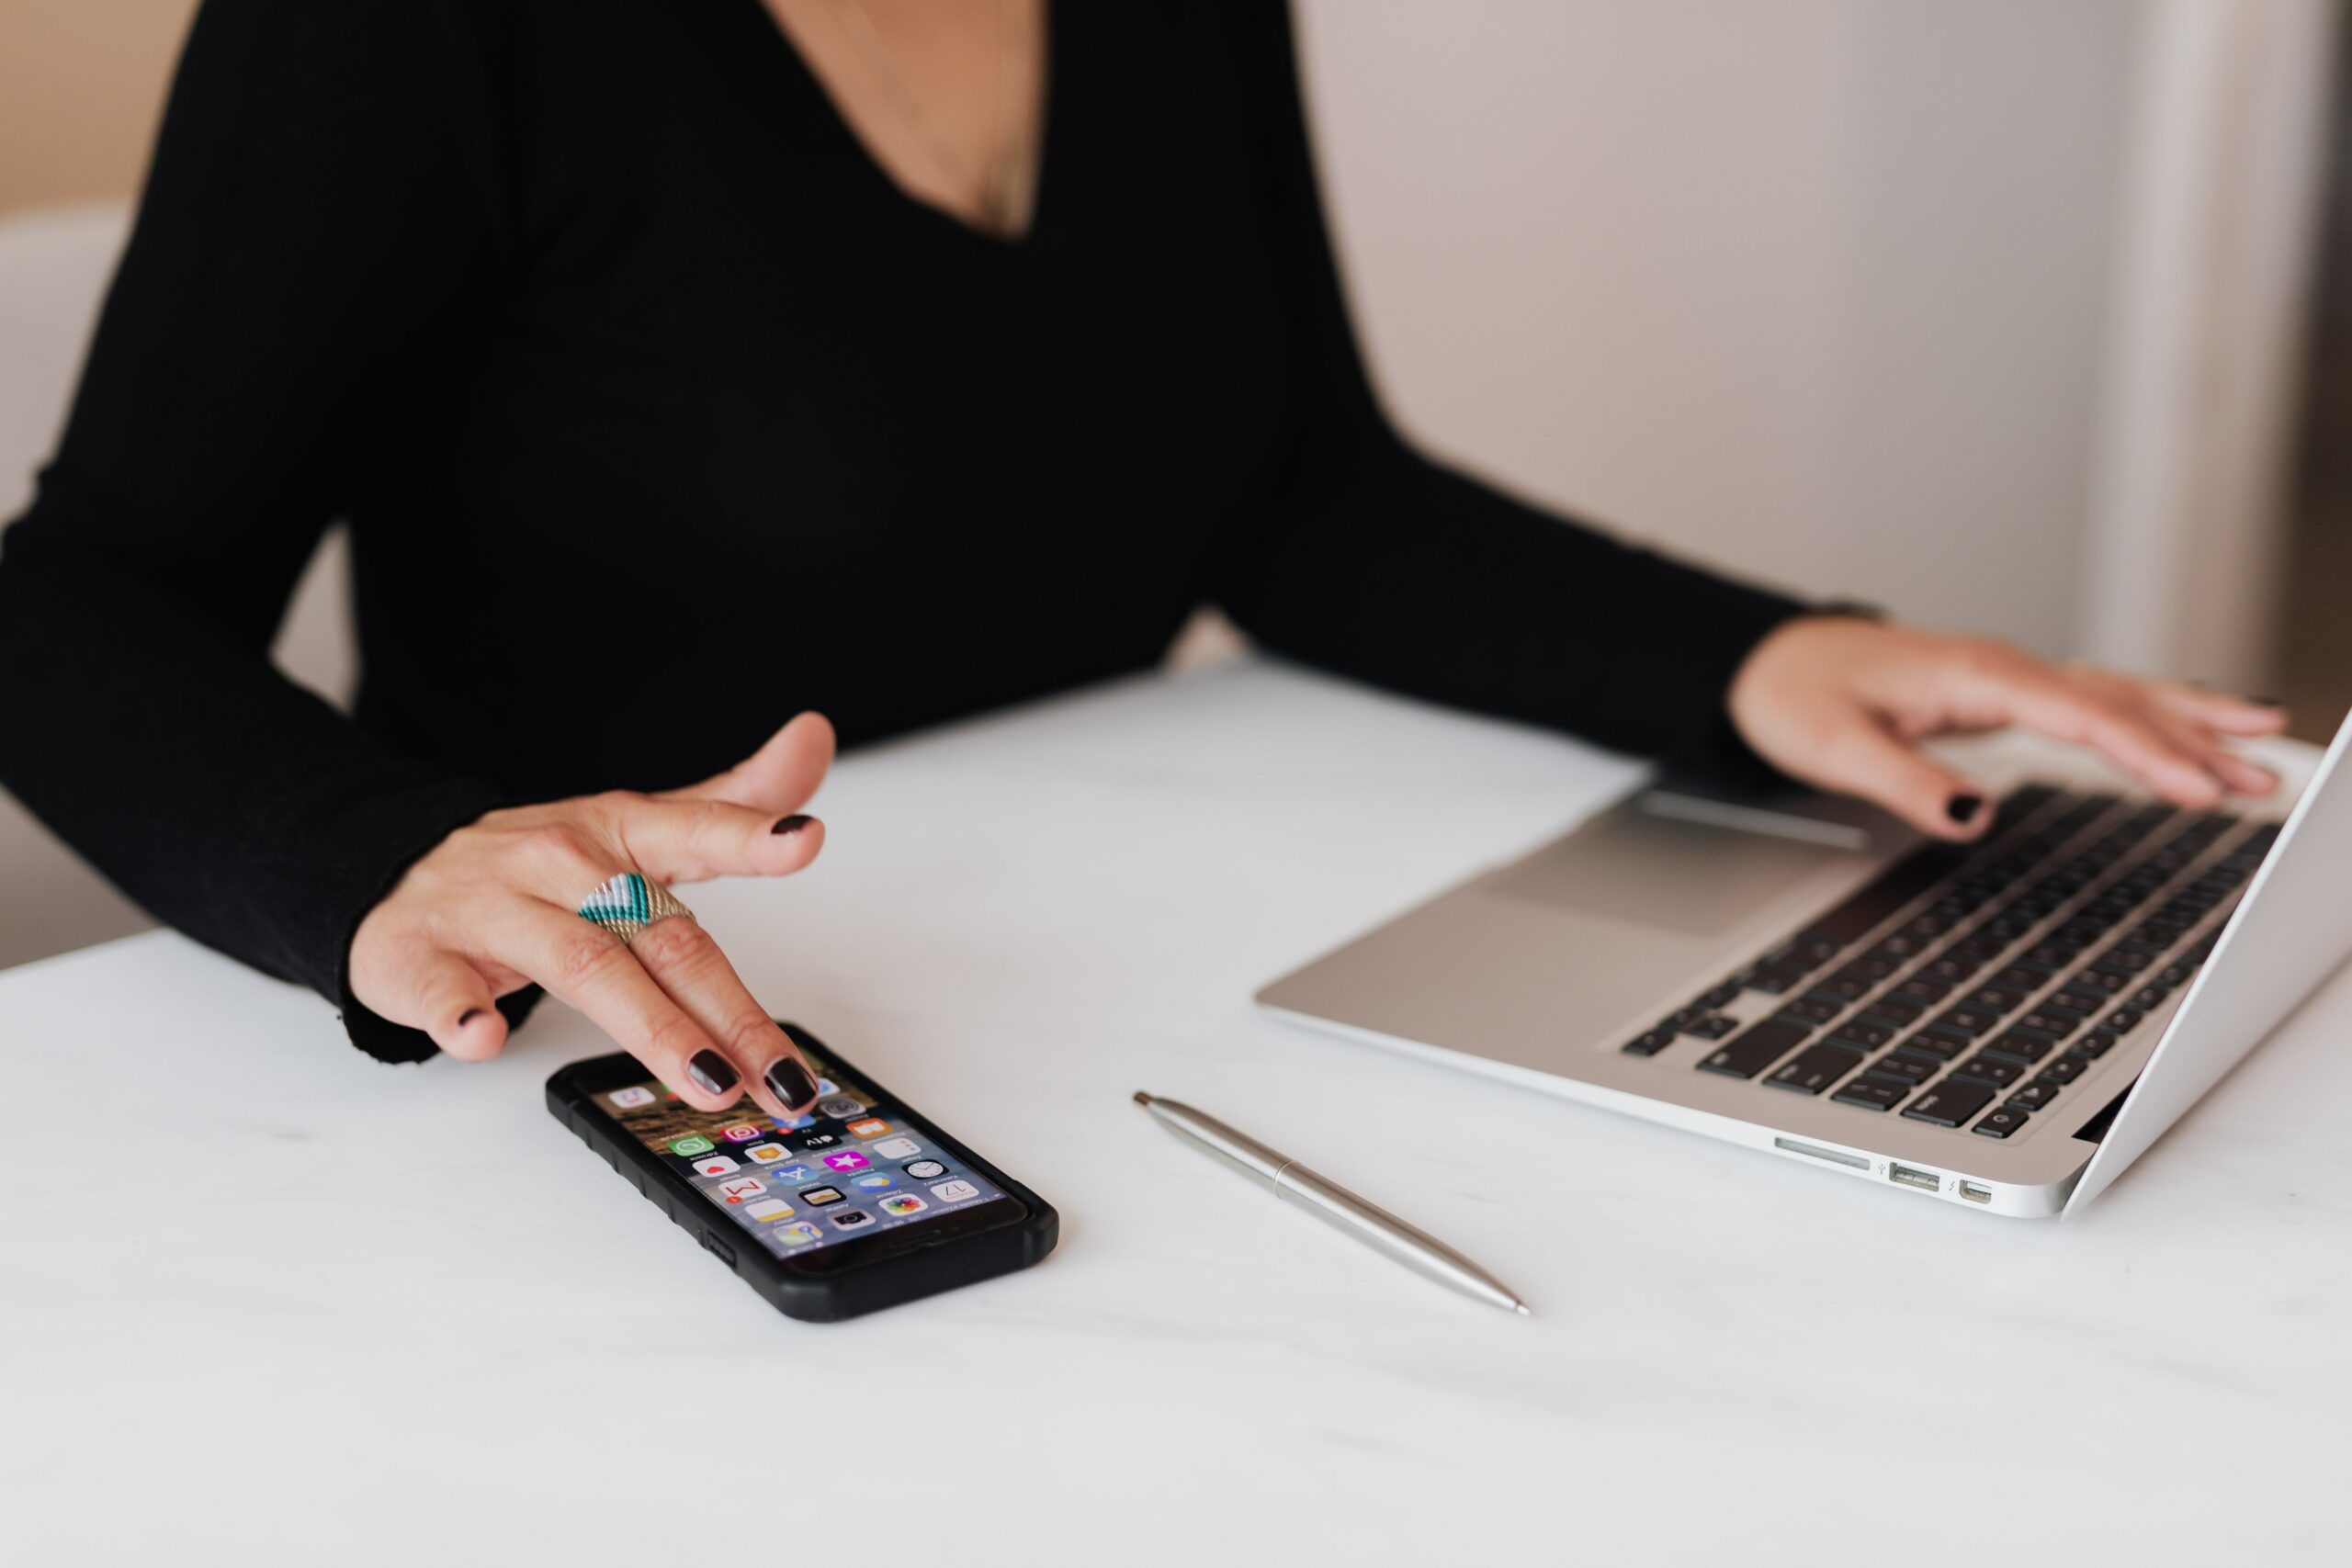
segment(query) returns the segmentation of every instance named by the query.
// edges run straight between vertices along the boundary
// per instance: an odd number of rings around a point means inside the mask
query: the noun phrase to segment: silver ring
[[[692,911],[665,888],[633,872],[614,875],[587,897],[575,910],[579,916],[615,933],[626,942],[660,920],[676,916],[694,919]]]

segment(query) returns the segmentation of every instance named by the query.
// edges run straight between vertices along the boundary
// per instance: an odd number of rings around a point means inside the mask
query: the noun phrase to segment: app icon
[[[855,1179],[855,1185],[867,1190],[880,1190],[891,1188],[895,1185],[891,1178],[878,1172],[869,1172]]]
[[[829,1168],[837,1172],[850,1172],[866,1168],[871,1162],[865,1155],[854,1149],[843,1149],[823,1156],[822,1163]]]
[[[854,1136],[862,1138],[876,1137],[890,1131],[890,1123],[881,1119],[869,1117],[849,1122],[846,1130]]]
[[[819,1241],[822,1234],[814,1225],[805,1222],[797,1222],[779,1228],[772,1233],[775,1240],[787,1247],[801,1247]]]
[[[906,1215],[921,1212],[930,1207],[923,1200],[910,1193],[894,1193],[881,1199],[879,1205],[884,1212],[893,1215]]]
[[[939,1183],[930,1189],[934,1197],[944,1201],[957,1201],[976,1197],[979,1194],[977,1187],[968,1181],[958,1179]]]
[[[919,1145],[910,1138],[896,1137],[873,1145],[873,1152],[884,1157],[894,1159],[905,1159],[922,1152]]]
[[[695,1168],[697,1174],[706,1177],[718,1177],[731,1174],[739,1168],[738,1162],[729,1156],[714,1154],[696,1159]]]
[[[764,1184],[753,1177],[743,1176],[722,1181],[716,1190],[729,1205],[739,1205],[765,1193],[767,1190]]]
[[[692,1156],[708,1153],[716,1146],[709,1139],[699,1134],[688,1134],[672,1140],[669,1146],[671,1152],[681,1156]]]
[[[614,1105],[622,1109],[633,1109],[652,1103],[655,1098],[653,1090],[642,1086],[632,1086],[613,1092],[607,1097]]]
[[[818,1118],[812,1114],[805,1114],[780,1120],[775,1122],[776,1129],[780,1132],[790,1132],[802,1130],[813,1125]]]
[[[797,1163],[773,1168],[768,1173],[771,1177],[797,1183],[811,1179],[816,1174],[814,1168],[805,1164]]]
[[[849,1210],[837,1213],[830,1217],[831,1223],[837,1230],[848,1231],[865,1227],[876,1223],[872,1215],[861,1210]]]
[[[832,1096],[840,1093],[838,1086],[831,1079],[820,1076],[817,1081],[820,1096]]]
[[[838,1189],[829,1186],[803,1189],[800,1193],[805,1202],[812,1206],[821,1206],[842,1201],[845,1196]]]
[[[786,1157],[787,1151],[783,1145],[773,1142],[753,1145],[744,1151],[747,1156],[755,1162],[763,1165],[771,1164]]]
[[[791,1205],[780,1200],[770,1198],[757,1201],[745,1205],[743,1213],[752,1219],[763,1222],[781,1218],[793,1213]]]
[[[830,1134],[808,1134],[797,1140],[797,1146],[804,1151],[816,1151],[837,1146],[842,1141],[837,1135]]]
[[[814,1110],[823,1116],[843,1119],[859,1115],[865,1108],[862,1102],[853,1098],[844,1096],[834,1096],[819,1100]]]
[[[722,1130],[722,1136],[733,1143],[746,1143],[761,1136],[761,1130],[749,1122],[729,1126]]]
[[[910,1162],[902,1168],[907,1174],[919,1179],[927,1181],[944,1175],[947,1168],[940,1161],[927,1157]]]

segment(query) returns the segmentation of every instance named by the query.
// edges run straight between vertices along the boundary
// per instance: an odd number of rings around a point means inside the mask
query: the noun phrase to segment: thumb
[[[1993,817],[1981,789],[1961,775],[1939,764],[1899,739],[1867,713],[1857,709],[1839,719],[1808,755],[1781,765],[1812,784],[1873,802],[1932,838],[1968,842],[1984,835]]]
[[[702,783],[668,793],[663,798],[717,800],[771,813],[795,812],[815,794],[828,772],[835,751],[835,732],[823,715],[808,711],[794,717],[743,762]]]

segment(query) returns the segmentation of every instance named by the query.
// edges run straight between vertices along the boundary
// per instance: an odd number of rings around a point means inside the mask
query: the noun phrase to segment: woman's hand
[[[665,886],[727,875],[785,875],[807,866],[822,845],[822,824],[797,812],[820,784],[833,756],[833,730],[821,715],[798,716],[744,763],[696,786],[656,795],[615,792],[492,813],[452,834],[415,863],[359,926],[349,955],[352,994],[383,1018],[424,1030],[451,1056],[483,1061],[502,1049],[508,1031],[492,1000],[534,981],[588,1016],[690,1104],[715,1111],[734,1103],[744,1087],[771,1116],[788,1120],[818,1097],[815,1078],[789,1039],[748,991],[711,937],[693,919],[672,917],[644,929],[630,945],[574,912],[581,901],[612,876],[631,871]]]
[[[2275,734],[2286,720],[2278,709],[2174,682],[2141,679],[2078,665],[2056,666],[2004,643],[1891,626],[1849,615],[1792,619],[1764,637],[1741,666],[1727,694],[1730,716],[1750,747],[1783,772],[1822,788],[1868,798],[1939,839],[1966,840],[1984,832],[1991,820],[1976,786],[1915,750],[1915,742],[1931,735],[2019,726],[2099,750],[2166,799],[2188,807],[2212,807],[2229,792],[2260,795],[2277,787],[2277,776],[2231,751],[2231,739]]]

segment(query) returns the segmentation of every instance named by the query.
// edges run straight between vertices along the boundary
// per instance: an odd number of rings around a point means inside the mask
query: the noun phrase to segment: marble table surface
[[[1552,833],[1640,781],[1636,765],[1554,739],[1247,663],[1114,685],[850,757],[819,799],[831,834],[820,866],[786,883],[705,886],[690,897],[764,999],[815,1029],[1057,1203],[1062,1246],[1041,1269],[839,1326],[780,1319],[545,1113],[542,1080],[601,1037],[551,1005],[495,1064],[383,1067],[345,1046],[327,1006],[164,933],[138,937],[0,976],[6,1130],[0,1137],[0,1541],[9,1561],[383,1562],[2344,1562],[2350,1540],[2340,1498],[2352,1443],[2351,980],[2340,976],[2080,1221],[1996,1220],[1283,1025],[1252,1012],[1254,987],[1352,931]],[[1139,1086],[1214,1110],[1453,1241],[1531,1299],[1526,1321],[1448,1295],[1270,1201],[1156,1129],[1127,1098]]]

